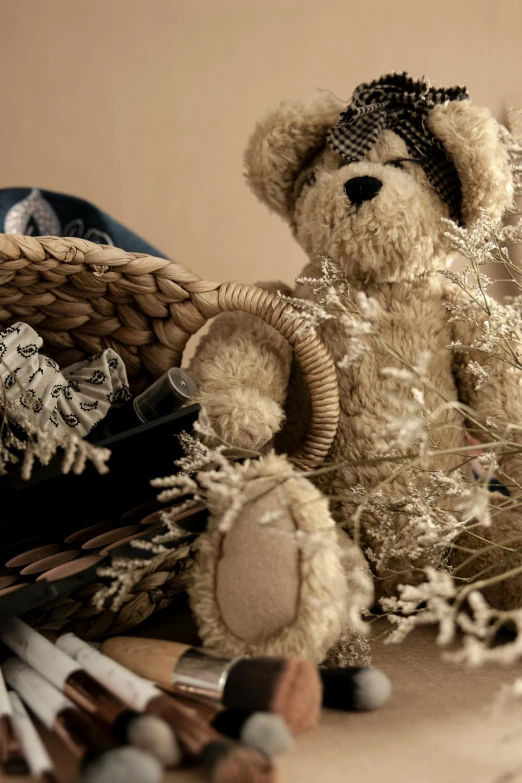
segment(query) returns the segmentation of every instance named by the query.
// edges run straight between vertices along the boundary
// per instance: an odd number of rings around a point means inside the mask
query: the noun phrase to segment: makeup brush
[[[334,709],[349,711],[367,711],[376,709],[387,701],[391,693],[391,684],[387,676],[381,670],[371,667],[345,667],[343,668],[320,668],[319,673],[323,686],[323,706]]]
[[[82,783],[160,783],[162,772],[161,766],[153,756],[133,747],[114,747],[98,725],[75,707],[73,703],[40,674],[19,658],[11,657],[4,663],[4,671],[7,682],[13,688],[47,728],[55,732],[75,756],[81,760],[81,771],[80,776]]]
[[[213,783],[271,783],[275,778],[275,771],[269,757],[255,748],[242,747],[223,738],[196,709],[163,693],[149,681],[142,678],[71,633],[67,633],[57,639],[56,646],[66,652],[102,683],[135,709],[161,716],[173,729],[187,754],[200,761],[206,766]]]
[[[222,704],[227,708],[274,712],[284,718],[293,734],[316,727],[319,718],[322,695],[321,681],[316,668],[310,661],[298,658],[260,657],[242,658],[223,658],[205,650],[174,642],[134,637],[113,637],[102,643],[101,648],[103,652],[142,676],[155,682],[165,689]]]
[[[18,694],[14,691],[10,691],[8,695],[11,704],[16,733],[20,740],[24,750],[28,763],[31,775],[42,783],[56,783],[53,764],[37,731]]]
[[[4,772],[9,775],[24,775],[28,773],[29,769],[21,743],[15,730],[13,711],[1,669],[0,670],[0,763]]]
[[[220,733],[232,739],[238,740],[244,744],[258,749],[269,755],[275,755],[289,749],[293,744],[293,738],[289,728],[284,719],[274,713],[264,712],[250,712],[246,710],[223,710],[215,703],[199,701],[176,692],[176,700],[193,708]]]
[[[17,618],[12,618],[0,626],[0,639],[16,654],[28,664],[34,668],[75,703],[91,715],[97,721],[108,727],[117,743],[132,745],[154,755],[165,766],[170,766],[180,761],[180,755],[176,740],[170,727],[162,720],[156,716],[144,715],[129,709],[127,703],[115,695],[84,670],[80,664],[25,623]]]
[[[276,755],[285,751],[292,747],[294,743],[292,735],[288,726],[283,718],[276,714],[267,712],[251,712],[244,710],[223,710],[215,715],[212,721],[213,727],[219,732],[231,738],[240,740],[243,744],[257,748],[270,755]]]

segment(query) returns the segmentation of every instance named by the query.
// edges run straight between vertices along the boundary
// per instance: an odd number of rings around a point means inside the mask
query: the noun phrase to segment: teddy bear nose
[[[365,201],[373,199],[379,192],[382,186],[382,182],[377,178],[369,176],[361,176],[349,179],[344,185],[345,192],[350,201],[354,204],[360,204]]]

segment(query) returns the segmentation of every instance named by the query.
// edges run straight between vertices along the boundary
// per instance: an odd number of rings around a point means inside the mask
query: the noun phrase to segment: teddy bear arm
[[[214,429],[219,436],[229,443],[246,448],[258,448],[266,444],[280,428],[284,419],[283,406],[286,396],[292,358],[292,349],[286,340],[273,328],[255,316],[240,312],[221,314],[214,321],[208,333],[201,341],[189,368],[199,387],[198,399],[207,414]],[[282,285],[272,287],[281,291]]]
[[[478,350],[471,350],[464,352],[455,352],[453,363],[453,372],[457,387],[459,400],[473,410],[477,421],[485,425],[489,419],[499,428],[501,437],[504,428],[511,424],[522,428],[522,389],[520,371],[508,362]],[[515,454],[506,454],[498,458],[501,473],[507,482],[510,478],[522,484],[522,461]],[[458,322],[454,324],[454,339],[466,345],[483,336],[479,329],[467,323]],[[467,425],[468,430],[472,436],[483,442],[489,436],[469,418]],[[518,442],[522,447],[522,429],[518,432],[513,429],[508,436],[510,441]],[[476,363],[484,372],[482,379],[470,370],[470,362]]]
[[[498,492],[491,492],[489,501],[491,524],[487,526],[480,526],[474,531],[478,536],[464,528],[461,534],[456,540],[457,547],[452,549],[449,556],[449,563],[454,570],[455,576],[466,579],[478,579],[486,581],[481,591],[489,604],[503,611],[518,609],[522,606],[522,517],[520,507],[506,508],[506,497]],[[497,579],[507,572],[511,572],[508,579]]]

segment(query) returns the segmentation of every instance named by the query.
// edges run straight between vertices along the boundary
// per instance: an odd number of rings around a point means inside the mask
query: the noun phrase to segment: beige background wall
[[[77,194],[101,206],[172,257],[211,279],[294,279],[304,257],[281,221],[256,202],[243,183],[241,157],[249,132],[262,112],[283,98],[307,96],[316,87],[327,87],[346,99],[357,84],[391,70],[407,70],[417,76],[424,74],[443,84],[466,83],[475,98],[500,114],[505,100],[522,99],[522,2],[516,0],[143,0],[0,0],[2,90],[4,111],[0,152],[0,186],[31,185]]]

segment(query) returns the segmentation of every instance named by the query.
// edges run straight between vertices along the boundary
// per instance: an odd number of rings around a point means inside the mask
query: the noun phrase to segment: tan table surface
[[[430,629],[418,632],[400,646],[385,646],[379,639],[374,642],[373,663],[386,671],[393,683],[393,693],[388,705],[373,713],[357,714],[324,711],[320,726],[316,730],[300,737],[291,751],[277,759],[280,782],[295,783],[407,783],[522,783],[522,703],[494,710],[494,697],[501,685],[522,674],[522,666],[507,668],[493,667],[465,671],[443,661]],[[180,608],[170,608],[151,619],[140,630],[140,635],[180,637]],[[50,750],[56,759],[61,782],[72,783],[76,779],[74,763],[53,738],[46,733]],[[204,778],[198,771],[178,770],[165,774],[165,783],[194,783]],[[22,782],[24,778],[3,778],[7,783]],[[185,624],[184,640],[190,641],[192,635]]]

